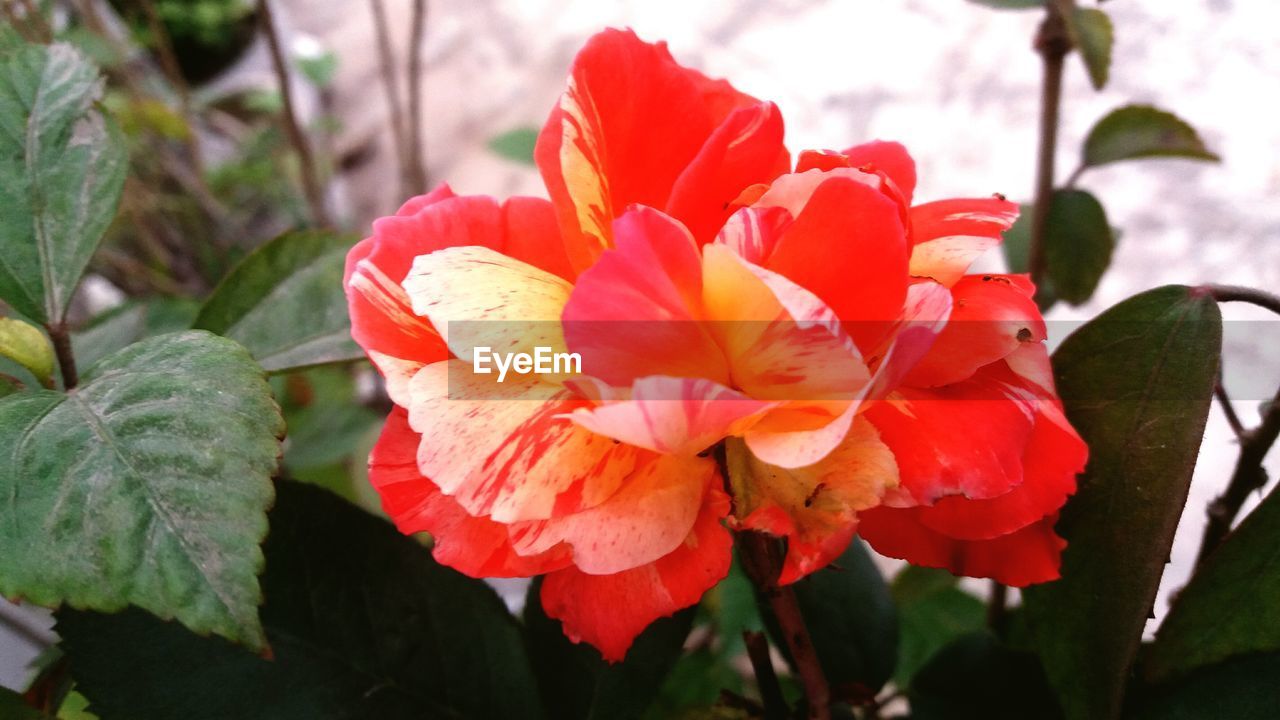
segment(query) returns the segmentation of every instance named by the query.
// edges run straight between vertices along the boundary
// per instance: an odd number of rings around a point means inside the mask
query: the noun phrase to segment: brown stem
[[[986,618],[988,627],[997,633],[1003,632],[1007,616],[1007,606],[1008,586],[992,579],[991,584],[991,593],[988,605]]]
[[[1028,265],[1032,280],[1037,286],[1041,285],[1047,271],[1047,263],[1044,246],[1054,181],[1054,168],[1065,55],[1072,49],[1064,19],[1056,3],[1047,3],[1047,13],[1035,40],[1035,49],[1042,56],[1043,72],[1036,179]]]
[[[309,144],[299,124],[295,110],[288,70],[269,0],[257,0],[257,7],[262,29],[266,37],[282,99],[285,128],[299,161],[301,180],[305,197],[310,208],[313,222],[321,226],[330,226],[331,224],[325,205],[322,188],[318,180],[314,161]]]
[[[1199,568],[1227,536],[1240,509],[1250,493],[1265,486],[1267,478],[1262,464],[1268,452],[1280,436],[1280,392],[1270,403],[1260,425],[1240,435],[1240,455],[1226,490],[1208,506],[1206,525],[1195,566]]]
[[[408,168],[408,177],[410,194],[421,194],[427,192],[428,180],[422,134],[422,47],[425,30],[427,10],[426,0],[414,0],[411,24],[411,35],[409,51],[409,114],[407,134],[409,147]]]
[[[770,654],[770,649],[766,638],[762,632],[745,631],[743,636],[749,659],[753,668],[763,703],[765,720],[785,720],[789,712]]]
[[[804,690],[809,720],[830,720],[830,691],[793,589],[789,586],[779,586],[777,582],[783,563],[783,549],[776,539],[766,534],[754,531],[738,532],[740,556],[745,571],[767,599],[783,636]]]
[[[404,109],[401,101],[400,88],[396,62],[383,0],[370,0],[378,49],[380,72],[385,93],[390,117],[400,182],[400,193],[407,196],[411,193],[409,186],[409,153],[406,136]]]
[[[71,345],[70,334],[65,322],[46,324],[46,329],[53,345],[63,380],[64,389],[70,390],[78,384],[78,373]]]
[[[1262,290],[1240,286],[1208,284],[1200,287],[1203,292],[1208,292],[1217,302],[1244,302],[1258,306],[1280,315],[1280,297]]]
[[[53,40],[53,33],[52,29],[46,21],[44,16],[33,0],[21,0],[27,19],[40,41],[47,44]]]
[[[1225,417],[1228,423],[1238,440],[1243,440],[1247,432],[1241,420],[1236,412],[1226,391],[1222,383],[1221,374],[1219,370],[1219,377],[1215,385],[1214,392]]]
[[[179,97],[181,113],[188,127],[188,133],[186,139],[192,167],[196,175],[202,179],[204,175],[203,162],[196,120],[192,107],[189,87],[183,76],[169,35],[156,9],[152,0],[137,0],[145,15],[149,30],[154,39],[162,70],[167,79]]]

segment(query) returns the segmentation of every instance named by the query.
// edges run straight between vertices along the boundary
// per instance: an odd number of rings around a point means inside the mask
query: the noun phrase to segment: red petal
[[[442,493],[434,482],[419,472],[415,456],[422,437],[409,427],[407,413],[403,408],[394,407],[370,456],[369,479],[381,497],[383,509],[403,533],[429,532],[434,538],[433,555],[437,561],[473,577],[501,577],[530,576],[553,571],[570,565],[570,552],[568,546],[560,546],[531,557],[517,555],[512,548],[506,527],[489,519],[469,515],[456,501]]]
[[[869,165],[876,171],[884,173],[893,183],[901,194],[906,205],[910,206],[917,180],[915,163],[903,145],[893,141],[871,141],[847,149],[843,151],[850,167],[864,167]]]
[[[1008,229],[1018,217],[1019,209],[1015,203],[996,198],[981,199],[951,199],[919,205],[910,210],[910,219],[913,247],[911,258],[911,274],[920,277],[930,277],[948,286],[955,283],[978,257],[1002,241],[1002,233]]]
[[[896,207],[883,193],[865,184],[843,177],[833,177],[818,185],[806,205],[780,239],[766,267],[787,277],[818,296],[846,323],[850,323],[850,334],[865,352],[875,347],[885,332],[885,323],[896,319],[902,310],[908,286],[906,238]]]
[[[709,488],[703,507],[693,529],[683,544],[671,553],[649,564],[612,575],[590,575],[571,567],[547,575],[540,594],[546,615],[563,621],[565,634],[575,642],[585,641],[596,647],[609,662],[621,661],[637,635],[654,621],[697,603],[704,593],[727,575],[731,560],[732,537],[719,521],[729,512],[729,501],[724,492],[712,484]]]
[[[991,578],[1007,585],[1021,587],[1058,579],[1062,551],[1067,543],[1052,530],[1057,518],[1055,514],[1013,533],[989,540],[977,541],[956,540],[931,530],[919,522],[917,515],[923,508],[896,509],[883,506],[861,514],[858,532],[877,552],[887,556],[903,559],[915,565],[947,569],[955,575]]]
[[[632,203],[664,208],[678,179],[719,124],[735,108],[752,100],[721,81],[713,81],[676,63],[664,44],[645,44],[630,31],[607,30],[592,37],[574,60],[569,86],[539,135],[535,157],[553,202],[574,268],[580,271],[590,266],[602,251],[611,245],[610,221]]]
[[[762,103],[739,109],[726,118],[705,143],[697,155],[676,181],[666,207],[668,214],[684,223],[700,245],[710,242],[736,208],[732,203],[746,187],[758,183],[769,182],[789,169],[789,156],[783,144],[783,123],[781,114],[773,103]]]
[[[963,278],[952,287],[952,311],[945,327],[925,356],[906,377],[906,384],[919,387],[931,387],[955,383],[971,377],[978,369],[1008,356],[1025,344],[1041,344],[1046,338],[1046,328],[1038,307],[1018,276],[992,275],[970,275]]]

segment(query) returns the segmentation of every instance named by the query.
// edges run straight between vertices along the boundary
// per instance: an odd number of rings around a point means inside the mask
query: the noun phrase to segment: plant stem
[[[762,632],[745,631],[742,636],[755,674],[763,703],[765,720],[785,720],[788,713],[788,708],[770,656],[770,649],[766,638]]]
[[[1265,486],[1267,478],[1262,464],[1268,452],[1280,436],[1280,392],[1271,402],[1259,426],[1240,434],[1240,455],[1226,490],[1208,506],[1205,530],[1194,567],[1199,568],[1229,534],[1237,514],[1250,493]]]
[[[382,83],[385,91],[399,173],[400,194],[407,197],[410,193],[409,186],[409,153],[407,145],[404,110],[401,101],[400,86],[395,57],[383,0],[370,0],[378,48],[379,64]]]
[[[69,390],[75,387],[78,383],[78,373],[71,345],[70,334],[64,322],[46,324],[46,329],[53,345],[63,380],[64,389]]]
[[[991,584],[991,593],[988,605],[986,618],[988,627],[998,634],[1003,631],[1007,615],[1007,604],[1008,586],[992,579]]]
[[[783,548],[774,537],[755,531],[738,532],[740,554],[745,571],[766,598],[780,627],[805,693],[808,720],[830,720],[830,691],[801,612],[793,589],[789,586],[779,586],[777,582],[783,563]]]
[[[1222,383],[1221,374],[1221,370],[1219,370],[1219,377],[1215,384],[1214,392],[1225,417],[1237,439],[1243,441],[1247,432],[1234,408],[1228,395]]]
[[[303,188],[312,216],[313,222],[321,226],[332,225],[325,206],[322,188],[317,178],[314,161],[309,144],[299,124],[294,105],[288,71],[280,40],[270,6],[269,0],[258,0],[257,7],[262,28],[266,37],[281,94],[286,131],[298,157]]]
[[[1217,302],[1243,302],[1258,306],[1280,315],[1280,296],[1275,295],[1259,289],[1229,285],[1206,284],[1200,287],[1200,291],[1209,293]]]
[[[409,148],[408,167],[408,180],[410,193],[415,195],[427,192],[428,180],[422,134],[422,47],[425,30],[427,10],[426,0],[414,0],[411,24],[411,36],[409,50],[409,115],[407,132]]]
[[[1046,5],[1047,13],[1035,39],[1035,49],[1042,56],[1043,72],[1036,179],[1028,265],[1032,280],[1039,288],[1046,274],[1045,238],[1053,190],[1055,157],[1065,55],[1072,49],[1065,22],[1057,5],[1051,2]]]
[[[188,127],[186,142],[193,172],[203,183],[204,173],[203,158],[197,126],[197,119],[192,107],[190,89],[182,74],[171,39],[156,9],[152,0],[137,0],[145,15],[150,34],[153,36],[162,71],[172,87],[178,95],[182,116]]]

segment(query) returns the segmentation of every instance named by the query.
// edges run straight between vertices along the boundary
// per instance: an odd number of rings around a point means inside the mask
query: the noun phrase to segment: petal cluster
[[[592,38],[576,59],[566,88],[540,135],[535,156],[551,199],[458,197],[446,186],[410,201],[350,252],[345,276],[354,336],[384,376],[395,407],[370,458],[370,478],[401,531],[431,533],[436,560],[476,577],[545,575],[541,603],[574,640],[586,640],[617,661],[649,622],[693,604],[729,571],[733,529],[758,529],[787,539],[782,582],[791,582],[830,563],[858,533],[886,555],[1019,585],[1055,578],[1062,544],[1051,528],[1086,459],[1086,448],[1061,414],[1043,342],[1046,333],[1026,278],[967,274],[969,263],[995,245],[1016,216],[1016,206],[997,197],[914,204],[915,164],[898,143],[874,142],[839,152],[802,152],[793,169],[777,108],[675,63],[663,44],[645,44],[628,31],[607,31]],[[542,348],[581,357],[581,371],[497,376],[473,372],[478,347],[523,353]]]

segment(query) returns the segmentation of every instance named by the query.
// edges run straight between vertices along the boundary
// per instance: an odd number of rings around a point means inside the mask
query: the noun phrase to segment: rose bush
[[[1001,196],[914,204],[915,164],[900,144],[876,141],[840,152],[802,152],[792,170],[779,109],[675,63],[663,44],[647,44],[628,31],[606,31],[591,39],[574,62],[568,86],[540,134],[535,155],[551,199],[456,196],[446,185],[408,202],[349,253],[345,281],[355,337],[385,377],[394,408],[370,459],[370,478],[400,530],[432,534],[436,560],[475,577],[546,575],[541,603],[575,641],[586,640],[617,661],[648,623],[696,602],[729,571],[733,529],[760,530],[789,540],[780,583],[790,583],[832,562],[859,531],[877,550],[914,562],[1022,586],[1056,577],[1062,546],[1052,525],[1086,460],[1085,445],[1062,415],[1049,368],[1044,326],[1024,275],[966,275],[972,261],[997,244],[1018,214]],[[545,347],[581,354],[584,374],[529,376],[504,383],[468,371],[477,338],[513,352]]]

